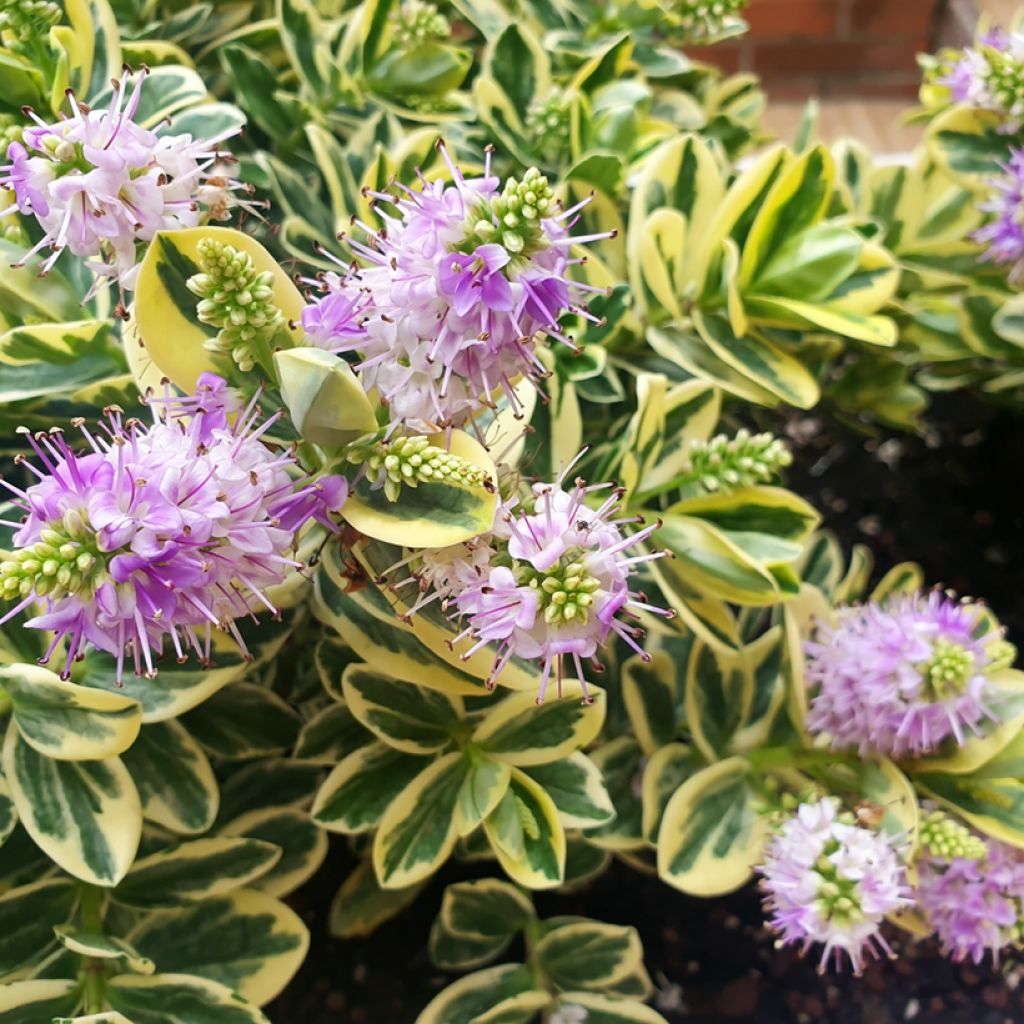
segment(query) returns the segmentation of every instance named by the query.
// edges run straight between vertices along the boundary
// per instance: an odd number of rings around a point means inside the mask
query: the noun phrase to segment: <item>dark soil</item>
[[[763,927],[757,894],[752,887],[715,902],[688,898],[619,864],[585,891],[567,896],[540,894],[536,901],[541,916],[570,913],[638,927],[643,940],[647,966],[659,990],[655,1004],[670,1021],[692,1024],[745,1021],[761,1024],[896,1024],[905,1020],[937,1024],[1014,1024],[1024,1020],[1024,963],[1012,956],[999,968],[950,965],[929,943],[910,944],[893,934],[901,959],[872,965],[863,978],[818,975],[813,961],[773,948],[773,938]],[[787,426],[797,456],[786,482],[817,505],[845,548],[864,542],[875,552],[877,576],[902,559],[920,562],[928,580],[986,600],[1009,629],[1009,637],[1024,648],[1024,603],[1018,568],[1024,562],[1024,419],[960,395],[935,404],[923,436],[874,441],[812,417],[793,418]],[[453,977],[434,969],[426,957],[427,936],[445,885],[481,870],[450,864],[405,913],[366,939],[342,942],[327,937],[326,919],[330,898],[354,863],[342,843],[337,843],[322,871],[291,900],[311,926],[315,942],[309,958],[287,993],[267,1009],[273,1024],[412,1024],[421,1008]]]

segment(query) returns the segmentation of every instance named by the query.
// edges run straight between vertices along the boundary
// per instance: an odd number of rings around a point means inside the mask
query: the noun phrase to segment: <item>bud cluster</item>
[[[187,287],[202,300],[197,304],[197,315],[201,321],[219,329],[219,333],[204,344],[209,351],[228,354],[243,371],[251,370],[255,364],[254,346],[260,342],[267,342],[284,326],[284,317],[274,302],[272,283],[274,278],[270,271],[257,272],[251,255],[212,238],[204,238],[198,244],[198,255],[201,272],[188,279]]]
[[[489,488],[493,485],[486,471],[455,454],[431,443],[427,436],[401,436],[385,441],[379,432],[354,441],[348,448],[346,456],[350,463],[365,466],[368,478],[377,486],[382,486],[389,500],[397,501],[403,485],[414,487],[421,483],[456,483],[464,486]]]
[[[691,468],[687,477],[708,492],[728,491],[734,488],[748,486],[773,480],[781,469],[792,464],[792,455],[785,443],[769,433],[750,434],[746,429],[740,429],[732,439],[721,433],[706,441],[692,441],[687,452]]]
[[[31,592],[40,597],[47,596],[53,600],[84,591],[92,591],[105,572],[105,564],[97,546],[95,534],[79,512],[70,510],[64,513],[62,520],[42,530],[38,541],[13,553],[11,559],[0,562],[0,598],[8,600],[27,597]]]

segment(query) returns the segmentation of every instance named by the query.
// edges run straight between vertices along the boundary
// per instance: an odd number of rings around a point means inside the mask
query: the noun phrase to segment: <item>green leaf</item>
[[[520,889],[510,883],[496,879],[479,879],[448,885],[443,896],[439,918],[450,933],[467,938],[492,939],[510,936],[525,927],[535,918],[532,902]]]
[[[309,946],[309,932],[299,917],[283,903],[262,893],[249,890],[241,890],[224,896],[208,899],[181,909],[148,916],[129,936],[134,945],[168,972],[193,975],[225,985],[256,1006],[272,1000],[283,989],[302,963]]]
[[[222,784],[220,809],[218,819],[222,823],[231,821],[248,811],[265,808],[269,801],[273,807],[309,807],[322,779],[322,771],[319,767],[289,759],[277,758],[256,762],[235,768]],[[273,793],[272,799],[267,795]]]
[[[442,756],[422,772],[392,800],[382,818],[374,840],[373,861],[379,882],[384,888],[407,888],[432,874],[449,856],[456,842],[455,814],[459,793],[468,771],[468,763],[462,753],[454,752]]]
[[[756,279],[788,239],[816,223],[824,213],[833,192],[834,166],[829,151],[819,144],[794,161],[779,175],[767,196],[753,223],[743,249],[741,280],[746,284]]]
[[[851,228],[836,224],[825,223],[815,225],[798,234],[790,236],[767,260],[756,279],[750,283],[749,291],[761,295],[793,298],[813,303],[827,299],[858,267],[864,240]]]
[[[281,849],[270,843],[245,838],[209,837],[178,844],[140,859],[117,888],[113,897],[119,902],[138,909],[158,909],[173,908],[207,898],[219,896],[244,886],[268,872],[281,858]]]
[[[216,817],[220,798],[217,782],[207,756],[183,726],[176,721],[155,722],[143,727],[135,744],[121,757],[139,790],[144,818],[174,832],[181,834],[197,834],[207,831]]]
[[[106,320],[83,320],[70,322],[15,327],[0,336],[0,404],[44,397],[69,394],[76,389],[125,373],[126,363],[115,338],[112,323]]]
[[[61,762],[45,758],[22,740],[17,728],[8,729],[3,755],[3,769],[22,823],[39,847],[65,871],[84,881],[101,886],[112,886],[124,877],[134,858],[141,834],[142,812],[138,793],[126,768],[118,758],[88,762]]]
[[[488,1011],[492,1010],[504,1001],[534,990],[534,981],[531,970],[523,965],[505,964],[479,971],[462,978],[439,993],[417,1017],[415,1024],[477,1024]],[[545,993],[544,1004],[549,1000]]]
[[[463,837],[473,832],[494,809],[507,791],[512,772],[508,764],[474,756],[459,794],[456,809],[456,828],[459,836]]]
[[[282,399],[299,434],[309,442],[329,448],[337,448],[376,430],[377,425],[373,410],[361,384],[346,362],[337,356],[316,348],[303,347],[275,352],[274,363],[279,375]]]
[[[159,974],[147,977],[123,975],[112,980],[108,987],[108,999],[114,1009],[140,1024],[217,1024],[270,1024],[268,1018],[226,986],[198,977],[181,974]]]
[[[376,672],[368,665],[352,664],[345,669],[342,684],[346,705],[365,727],[389,745],[407,753],[424,755],[441,751],[452,743],[452,736],[463,714],[461,699],[432,690],[399,682]]]
[[[293,745],[298,734],[300,720],[298,714],[284,700],[266,688],[246,683],[236,683],[215,694],[182,720],[194,738],[209,751],[225,759],[245,759],[268,756],[286,751]]]
[[[402,889],[384,889],[379,885],[370,860],[364,860],[346,879],[331,904],[328,922],[329,933],[338,938],[356,938],[371,934],[379,925],[392,918],[412,902],[423,888],[426,883],[421,883]]]
[[[580,921],[558,927],[546,934],[536,947],[535,952],[539,966],[558,990],[605,990],[632,973],[642,964],[642,948],[635,928],[615,926],[594,921]]]
[[[566,848],[565,833],[554,802],[544,789],[518,768],[512,768],[508,790],[484,823],[485,832],[502,867],[513,880],[530,889],[545,889],[557,886],[564,880]]]
[[[0,896],[0,976],[8,977],[25,968],[37,965],[54,945],[54,928],[70,920],[77,901],[75,886],[64,877],[35,882],[13,889]]]
[[[40,1024],[55,1017],[63,1017],[75,1011],[81,997],[79,983],[65,980],[36,980],[32,981],[20,981],[0,986],[0,1024]]]
[[[550,796],[556,807],[563,826],[567,828],[588,829],[607,824],[615,817],[615,809],[597,767],[584,753],[578,751],[567,755],[564,759],[527,768],[526,772]]]
[[[334,766],[359,747],[371,742],[372,735],[344,704],[332,703],[317,712],[303,724],[296,742],[294,757],[312,764]]]
[[[777,399],[800,408],[809,408],[816,404],[820,396],[818,384],[805,365],[777,345],[751,334],[737,335],[726,317],[715,313],[703,315],[695,311],[694,322],[701,337],[716,357],[739,373],[749,378],[757,387],[774,395]]]
[[[80,956],[108,960],[116,960],[119,973],[123,971],[147,975],[154,972],[155,966],[152,961],[142,956],[128,943],[121,939],[98,933],[85,931],[65,926],[53,928],[57,938],[64,948]]]
[[[438,967],[451,970],[466,970],[481,966],[497,958],[511,943],[515,933],[489,938],[469,937],[450,933],[439,918],[432,925],[428,942],[428,954],[432,963]]]
[[[590,757],[601,773],[606,789],[614,807],[615,817],[608,824],[588,829],[586,839],[602,848],[620,851],[638,849],[644,845],[642,834],[642,807],[637,791],[641,775],[644,755],[642,749],[632,736],[621,736],[589,752]]]
[[[568,992],[561,995],[556,1005],[559,1009],[568,1010],[578,1007],[586,1014],[585,1021],[589,1024],[667,1024],[666,1018],[652,1008],[630,999],[622,999],[607,995],[589,992]]]
[[[595,686],[590,689],[593,704],[582,703],[578,684],[573,683],[564,697],[538,705],[535,696],[529,693],[514,693],[503,699],[483,720],[473,734],[473,740],[490,758],[518,766],[547,764],[589,744],[599,733],[604,722],[606,702],[604,692]]]
[[[727,893],[737,889],[749,879],[761,855],[767,829],[767,823],[756,807],[756,795],[750,783],[750,765],[741,758],[730,758],[694,774],[676,791],[665,809],[658,837],[658,872],[663,881],[690,895],[709,896]]]
[[[623,698],[634,734],[648,756],[675,737],[680,727],[680,683],[678,679],[675,660],[662,650],[655,650],[647,659],[638,655],[630,657],[622,665],[622,680]]]
[[[674,793],[701,766],[691,751],[684,743],[673,742],[662,747],[652,754],[644,768],[642,782],[642,832],[647,842],[655,846],[665,807]]]
[[[739,658],[699,641],[693,645],[687,669],[685,697],[686,719],[696,745],[708,761],[715,761],[728,751],[732,738],[748,713],[753,701],[752,679],[745,671]]]
[[[219,54],[221,63],[231,80],[235,95],[243,105],[255,124],[274,139],[286,140],[297,128],[288,111],[273,97],[278,85],[277,73],[261,56],[246,46],[234,44],[220,48]]]
[[[53,672],[36,665],[18,665],[0,669],[0,685],[11,698],[14,719],[24,740],[44,756],[60,760],[100,760],[123,752],[134,742],[139,732],[142,710],[139,704],[128,698],[63,681]]]
[[[429,759],[409,754],[377,741],[356,750],[337,765],[324,782],[316,796],[311,813],[317,823],[330,831],[352,834],[368,831],[377,826],[389,805],[428,765]]]
[[[484,71],[500,86],[515,110],[524,114],[536,97],[546,95],[551,88],[550,62],[545,48],[526,26],[513,23],[506,26],[502,32],[494,38],[484,55]]]
[[[328,849],[328,835],[311,820],[308,812],[286,807],[270,807],[251,811],[237,818],[220,831],[225,835],[238,835],[272,844],[281,851],[280,860],[268,871],[262,874],[251,883],[252,887],[273,896],[284,897],[306,882],[318,869],[326,857]]]
[[[413,627],[397,620],[392,612],[379,613],[370,606],[363,594],[348,594],[341,589],[322,565],[317,574],[314,613],[327,625],[337,630],[343,640],[362,658],[378,671],[403,681],[434,687],[452,694],[483,694],[485,690],[482,680],[450,664],[419,640]]]

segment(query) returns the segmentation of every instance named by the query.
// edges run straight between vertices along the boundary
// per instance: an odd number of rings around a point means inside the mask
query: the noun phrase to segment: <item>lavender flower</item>
[[[496,642],[498,649],[490,680],[492,684],[512,656],[540,661],[544,664],[538,702],[542,702],[553,670],[561,696],[563,657],[570,657],[586,700],[587,688],[581,659],[592,659],[612,631],[646,659],[637,641],[641,631],[621,620],[627,609],[640,609],[664,615],[672,614],[648,604],[630,588],[629,581],[638,564],[661,557],[665,552],[628,554],[651,535],[657,523],[626,535],[619,527],[638,520],[617,518],[622,492],[617,489],[595,509],[586,504],[588,498],[609,485],[586,486],[579,480],[570,492],[563,489],[564,474],[555,484],[534,484],[531,501],[516,514],[509,510],[503,514],[508,539],[490,538],[495,560],[485,572],[477,563],[459,579],[466,587],[454,596],[455,608],[467,618],[467,627],[455,642],[471,636],[476,642],[462,657],[467,658],[485,645]]]
[[[830,797],[800,805],[767,846],[764,863],[758,868],[771,927],[779,933],[781,945],[799,944],[803,951],[816,944],[823,945],[819,968],[822,972],[832,963],[837,969],[846,955],[857,973],[861,972],[866,956],[893,955],[880,930],[884,918],[910,904],[905,868],[897,851],[898,839],[855,824],[852,815],[841,814],[838,799]]]
[[[995,666],[992,636],[976,637],[979,609],[934,592],[928,595],[900,595],[883,603],[840,609],[836,627],[820,626],[816,641],[807,644],[806,680],[814,692],[806,724],[812,733],[829,735],[834,748],[856,748],[860,752],[899,757],[929,753],[950,737],[962,745],[967,731],[976,732],[982,721],[996,717],[990,704],[994,691],[986,670]]]
[[[919,908],[937,935],[946,954],[958,962],[967,959],[980,963],[988,952],[996,963],[1005,947],[1018,945],[1024,937],[1024,852],[993,839],[985,838],[980,853],[972,845],[952,850],[956,854],[950,858],[948,850],[935,853],[928,848],[918,864],[917,900]]]
[[[596,320],[573,296],[598,290],[569,279],[570,247],[609,235],[569,236],[568,231],[589,199],[561,212],[546,178],[533,168],[520,181],[510,178],[500,192],[487,154],[483,178],[467,180],[440,145],[453,184],[421,180],[418,190],[396,185],[396,194],[372,192],[385,226],[379,231],[356,221],[369,237],[368,244],[348,240],[357,262],[343,274],[327,274],[319,282],[325,293],[303,312],[303,325],[313,343],[334,352],[356,352],[364,386],[376,389],[389,404],[392,421],[426,432],[463,423],[483,406],[493,405],[502,389],[515,404],[512,383],[525,374],[536,381],[547,373],[534,350],[537,337],[545,335],[572,347],[559,322],[567,313]]]
[[[1020,125],[1024,112],[1024,34],[1016,32],[1008,33],[997,29],[985,35],[974,48],[966,48],[939,79],[939,83],[948,87],[953,100],[957,103],[998,114],[1004,119],[1003,130],[1015,131]]]
[[[26,515],[15,536],[15,555],[0,565],[0,596],[19,602],[0,620],[0,624],[41,600],[47,609],[26,624],[56,633],[46,658],[67,639],[66,677],[75,658],[89,645],[117,656],[116,679],[121,680],[126,656],[137,674],[153,675],[166,637],[180,661],[190,648],[204,663],[210,658],[211,626],[228,630],[248,655],[234,620],[262,606],[277,614],[265,590],[283,581],[287,572],[301,566],[290,555],[299,531],[313,517],[330,527],[328,513],[343,504],[348,489],[344,477],[294,481],[292,453],[273,453],[260,439],[274,419],[259,424],[255,399],[245,409],[220,377],[204,373],[194,397],[150,399],[154,421],[148,428],[111,407],[97,432],[78,422],[88,447],[84,453],[75,453],[59,430],[27,437],[43,468],[22,462],[39,480],[24,490],[4,481]]]
[[[974,232],[973,239],[988,246],[981,259],[1007,266],[1011,283],[1019,283],[1024,277],[1024,148],[1012,148],[1007,162],[1002,165],[1004,173],[991,179],[992,192],[988,200],[979,206],[982,211],[993,215],[991,222]]]
[[[115,86],[109,109],[92,110],[67,93],[73,115],[49,124],[29,110],[35,126],[24,129],[21,141],[10,142],[6,152],[10,163],[0,169],[0,185],[14,190],[19,212],[35,217],[45,234],[26,254],[22,262],[43,249],[52,250],[42,263],[42,272],[48,272],[65,248],[87,261],[99,281],[113,277],[123,289],[132,290],[138,269],[137,247],[161,230],[197,226],[202,204],[221,217],[226,216],[225,196],[244,186],[223,176],[215,145],[238,130],[233,128],[210,140],[193,140],[190,135],[157,134],[134,123],[144,76],[140,76],[129,96],[127,71]]]

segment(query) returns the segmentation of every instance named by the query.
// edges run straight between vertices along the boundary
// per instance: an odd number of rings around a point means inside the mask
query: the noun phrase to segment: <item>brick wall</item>
[[[758,72],[772,98],[803,98],[810,96],[912,97],[916,94],[919,78],[915,56],[933,47],[945,7],[945,0],[751,0],[746,16],[752,30],[746,36],[691,54],[731,72],[741,70]]]

